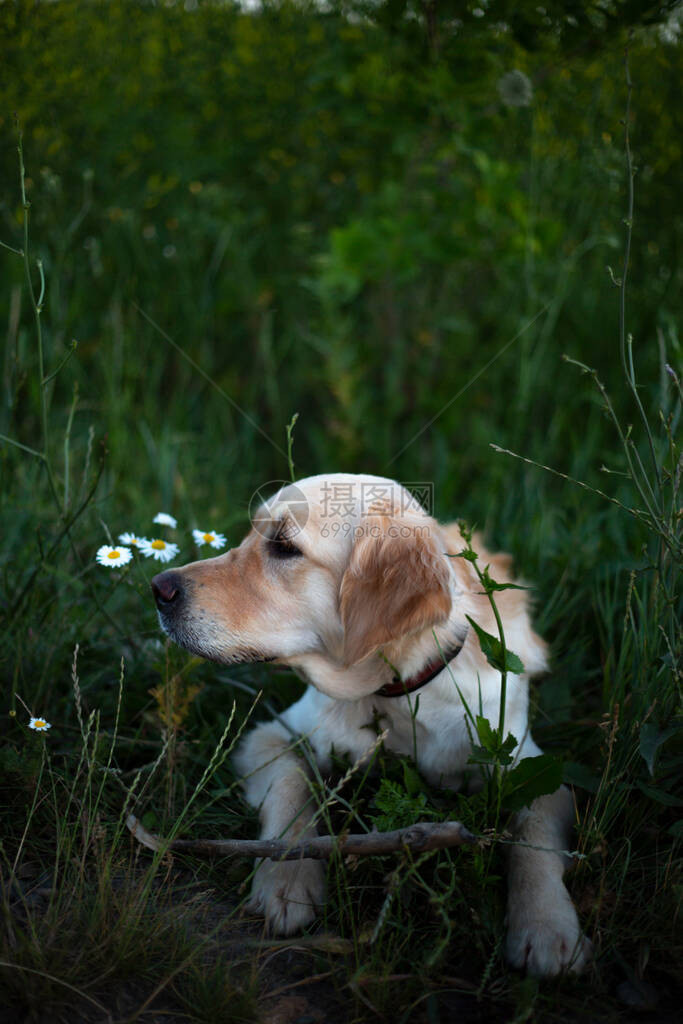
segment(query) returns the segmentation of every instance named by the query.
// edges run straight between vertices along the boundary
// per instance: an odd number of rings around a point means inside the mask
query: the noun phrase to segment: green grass
[[[31,280],[38,300],[42,260],[46,296],[37,321],[22,259],[0,248],[5,337],[0,433],[39,453],[0,445],[2,673],[6,697],[0,753],[2,800],[0,989],[16,1020],[217,1020],[257,1020],[283,1000],[301,1019],[327,1005],[330,1020],[617,1020],[657,1000],[657,1019],[672,1019],[680,1001],[681,802],[680,635],[680,392],[666,365],[681,377],[680,104],[681,48],[640,29],[630,45],[635,196],[629,278],[620,290],[629,205],[623,125],[627,96],[621,37],[571,53],[549,38],[533,51],[486,27],[452,38],[437,61],[405,35],[284,5],[254,18],[215,4],[197,9],[66,3],[1,7],[0,241],[26,248],[13,110],[23,130]],[[302,689],[292,675],[258,665],[219,670],[164,643],[149,596],[147,561],[118,576],[94,564],[94,551],[124,529],[148,533],[160,508],[179,517],[180,562],[196,557],[187,530],[211,526],[237,542],[248,525],[248,498],[263,482],[289,476],[286,426],[297,411],[293,456],[298,474],[347,469],[433,482],[437,516],[476,522],[536,586],[536,622],[553,647],[553,668],[533,692],[534,733],[543,748],[562,757],[576,796],[579,858],[568,883],[598,956],[586,978],[538,984],[508,971],[502,960],[505,847],[497,841],[475,850],[330,865],[330,901],[319,926],[295,942],[261,942],[261,924],[243,914],[251,864],[151,857],[123,827],[128,806],[162,834],[252,837],[258,828],[224,756],[250,713],[258,719],[285,707]],[[384,777],[412,802],[404,766],[379,751],[371,774],[359,769],[330,803],[335,780],[319,780],[320,820],[335,831],[388,813],[374,801]],[[494,825],[486,800],[424,789],[417,810],[460,819],[482,836]],[[523,69],[535,87],[530,107],[505,107],[496,84],[511,67]],[[30,732],[20,699],[53,724],[47,735]],[[46,377],[79,345],[55,378],[41,387],[38,321]],[[563,353],[596,371],[605,395],[581,368],[561,361]],[[633,516],[596,493],[597,488],[646,514]],[[627,334],[633,334],[634,380],[630,381]]]

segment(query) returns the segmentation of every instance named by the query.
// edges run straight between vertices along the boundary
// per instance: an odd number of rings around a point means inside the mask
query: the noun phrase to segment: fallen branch
[[[236,839],[204,840],[166,840],[147,831],[132,813],[127,819],[127,826],[140,843],[151,850],[185,852],[213,856],[232,854],[247,857],[265,857],[273,860],[328,859],[337,851],[346,855],[379,855],[405,850],[420,853],[435,849],[474,844],[478,840],[459,821],[419,823],[397,830],[386,832],[318,836],[295,844],[285,839],[242,840]]]

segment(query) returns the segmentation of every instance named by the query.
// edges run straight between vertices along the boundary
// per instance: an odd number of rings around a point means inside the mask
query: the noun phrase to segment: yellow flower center
[[[45,720],[39,719],[35,719],[34,723],[34,727],[38,729],[42,729],[45,728],[46,724]]]
[[[121,553],[117,550],[113,550],[108,553],[107,557],[110,559],[114,560],[119,558]]]
[[[151,547],[156,550],[162,550],[166,548],[166,544],[163,540],[159,539],[154,539],[156,540],[152,541]]]
[[[215,539],[215,535],[211,533],[205,533],[203,536],[204,541],[208,543],[210,543]]]

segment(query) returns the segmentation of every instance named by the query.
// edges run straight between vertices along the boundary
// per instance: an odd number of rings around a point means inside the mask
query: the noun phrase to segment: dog
[[[465,779],[471,790],[482,784],[467,762],[472,750],[465,705],[497,724],[502,676],[487,660],[467,616],[495,637],[499,633],[492,608],[470,562],[457,556],[466,546],[457,524],[440,525],[403,486],[382,477],[332,473],[310,477],[280,488],[257,509],[251,530],[239,546],[221,555],[160,573],[151,582],[162,628],[179,646],[221,664],[268,661],[292,667],[309,684],[304,695],[277,720],[257,725],[239,745],[234,759],[248,803],[259,810],[263,838],[287,837],[293,843],[315,835],[305,764],[295,751],[292,736],[306,737],[322,773],[331,769],[331,751],[361,760],[378,740],[371,723],[379,717],[386,747],[398,754],[416,756],[419,770],[431,784],[458,790]],[[590,958],[591,946],[580,930],[577,914],[563,881],[573,810],[570,792],[563,786],[516,814],[509,862],[506,956],[511,965],[540,977],[581,970]],[[311,923],[325,896],[325,872],[319,860],[262,861],[254,877],[250,906],[262,913],[273,933],[290,934]],[[528,727],[528,678],[548,671],[547,647],[531,626],[526,589],[504,589],[494,595],[508,649],[520,657],[525,672],[508,676],[504,728],[519,739],[513,761],[540,754]],[[496,582],[512,582],[510,557],[488,552],[475,534],[472,544]],[[421,696],[416,717],[414,691]]]

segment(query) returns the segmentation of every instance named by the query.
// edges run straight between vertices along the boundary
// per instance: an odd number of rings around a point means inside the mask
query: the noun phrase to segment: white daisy
[[[29,723],[29,728],[38,731],[46,731],[51,728],[51,724],[42,718],[37,717],[31,717]]]
[[[142,539],[140,545],[140,550],[142,554],[148,557],[152,557],[159,561],[166,562],[172,560],[179,553],[179,545],[167,542],[158,538],[152,540]]]
[[[146,539],[136,534],[130,532],[126,532],[119,535],[119,543],[139,548]]]
[[[154,523],[170,527],[175,529],[177,526],[177,519],[166,513],[160,512],[155,516],[153,521]]]
[[[207,532],[197,529],[193,529],[192,532],[195,543],[199,546],[209,544],[212,548],[219,549],[226,545],[226,539],[224,535],[211,531]]]
[[[132,553],[128,547],[113,547],[105,545],[99,548],[96,554],[96,559],[99,564],[112,568],[119,567],[128,563],[132,557]]]

